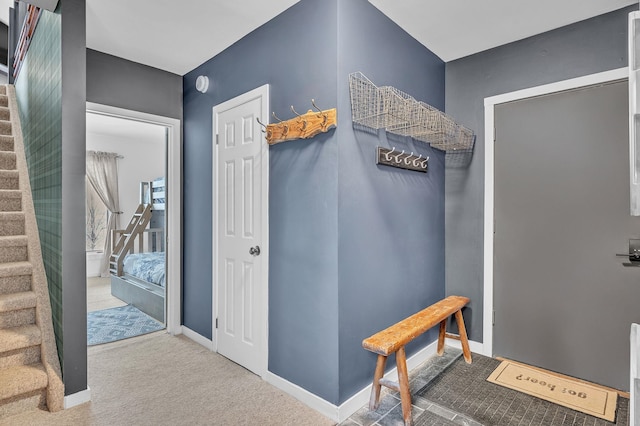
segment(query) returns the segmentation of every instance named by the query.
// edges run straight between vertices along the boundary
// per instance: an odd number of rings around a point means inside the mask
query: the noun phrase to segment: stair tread
[[[0,312],[6,312],[24,309],[32,308],[36,307],[36,302],[37,300],[35,292],[31,291],[26,292],[4,294],[0,294]]]
[[[0,189],[0,198],[21,198],[22,195],[22,191],[17,189]]]
[[[0,221],[17,220],[25,219],[23,218],[25,217],[23,212],[0,212]]]
[[[37,325],[26,325],[22,326],[14,327],[4,329],[0,329],[0,353],[28,347],[38,345],[41,343],[41,331]]]
[[[13,366],[0,369],[0,401],[5,399],[46,388],[48,384],[48,378],[43,365],[39,363],[37,364]]]

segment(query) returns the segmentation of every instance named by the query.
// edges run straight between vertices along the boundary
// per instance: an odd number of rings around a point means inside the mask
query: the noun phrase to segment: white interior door
[[[259,375],[264,375],[267,365],[267,339],[266,324],[267,320],[266,229],[267,202],[265,168],[268,168],[268,148],[260,126],[255,118],[265,119],[268,102],[268,85],[217,106],[213,110],[214,128],[217,138],[217,160],[215,161],[214,186],[217,190],[214,204],[217,220],[214,226],[214,239],[217,243],[217,251],[214,246],[214,275],[217,285],[217,348],[219,353]]]

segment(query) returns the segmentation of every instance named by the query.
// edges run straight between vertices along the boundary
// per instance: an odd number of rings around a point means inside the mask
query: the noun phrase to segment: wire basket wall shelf
[[[415,139],[429,144],[434,148],[447,152],[472,151],[476,139],[473,131],[455,122],[451,116],[424,102],[418,101],[408,94],[390,86],[378,87],[359,71],[349,75],[349,81],[353,123],[373,129],[384,129],[388,132],[399,135],[411,137]]]

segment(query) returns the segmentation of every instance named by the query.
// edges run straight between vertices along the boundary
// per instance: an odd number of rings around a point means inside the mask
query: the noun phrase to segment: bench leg
[[[381,386],[379,382],[383,376],[386,363],[387,357],[382,355],[378,355],[376,367],[374,377],[371,395],[370,397],[369,408],[372,411],[377,409],[379,405]]]
[[[401,347],[396,353],[396,360],[398,375],[398,379],[401,397],[401,402],[403,415],[405,426],[413,425],[411,411],[412,406],[407,367],[406,364],[406,357],[405,348]]]
[[[456,322],[458,326],[460,339],[462,347],[464,359],[469,365],[472,361],[471,353],[469,347],[468,339],[464,322],[463,316],[461,310],[460,310],[455,313]]]
[[[438,356],[442,356],[444,352],[444,347],[446,332],[446,327],[447,319],[444,319],[444,320],[440,322],[440,326],[438,339],[437,350],[437,354]]]

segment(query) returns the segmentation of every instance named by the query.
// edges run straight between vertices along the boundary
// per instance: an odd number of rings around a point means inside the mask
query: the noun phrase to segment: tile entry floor
[[[446,347],[444,355],[431,357],[420,366],[409,371],[409,381],[413,404],[412,413],[414,424],[419,420],[428,422],[423,424],[437,426],[463,425],[474,426],[481,426],[481,424],[461,414],[452,411],[417,396],[416,393],[429,383],[462,355],[462,350]],[[399,393],[383,387],[379,408],[374,411],[370,411],[367,404],[339,425],[348,426],[379,426],[404,425],[400,397]]]
[[[486,382],[486,378],[500,362],[494,359],[473,354],[473,362],[470,366],[461,359],[461,351],[447,346],[443,357],[434,356],[409,372],[410,388],[412,396],[412,415],[414,426],[548,426],[564,425],[583,426],[628,426],[629,400],[619,396],[615,424],[519,392]],[[376,411],[370,411],[366,405],[339,425],[352,426],[378,426],[403,425],[401,402],[399,393],[383,387],[380,405]]]

